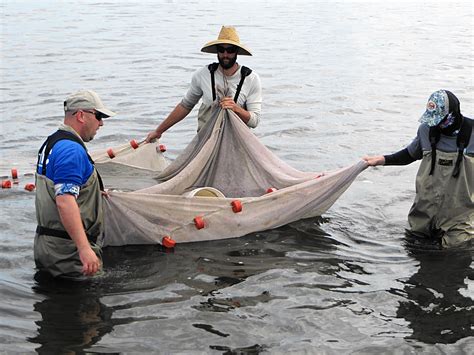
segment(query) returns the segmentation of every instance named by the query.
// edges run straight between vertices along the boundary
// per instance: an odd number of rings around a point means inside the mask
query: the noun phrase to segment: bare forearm
[[[239,106],[236,106],[234,111],[237,115],[243,122],[247,124],[251,117],[251,116],[250,112]]]
[[[82,264],[82,272],[86,275],[94,275],[101,267],[101,262],[93,250],[88,240],[83,226],[79,208],[77,204],[74,196],[66,194],[64,195],[56,196],[56,203],[59,213],[61,221],[65,229],[75,244]]]
[[[245,123],[247,124],[251,117],[251,116],[250,112],[246,110],[234,102],[233,98],[229,97],[225,97],[220,101],[220,105],[222,109],[229,109],[236,113],[239,118]]]
[[[79,208],[75,200],[74,196],[68,194],[56,196],[56,202],[62,224],[69,235],[76,245],[77,249],[81,249],[90,245],[89,244],[82,222],[80,214]]]
[[[149,132],[145,140],[147,142],[151,142],[157,139],[160,139],[163,133],[171,127],[183,119],[188,115],[191,110],[186,108],[180,103],[179,103],[162,123],[153,131]]]
[[[191,110],[190,110],[186,108],[180,104],[178,104],[163,122],[157,127],[155,131],[160,135],[179,122],[187,116]]]

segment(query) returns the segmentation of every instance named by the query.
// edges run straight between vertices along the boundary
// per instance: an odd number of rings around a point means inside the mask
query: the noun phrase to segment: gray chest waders
[[[458,151],[449,153],[436,150],[436,144],[439,140],[439,136],[430,131],[430,139],[432,148],[431,152],[425,152],[416,177],[416,197],[408,217],[412,233],[423,237],[439,239],[444,246],[456,245],[474,238],[474,157],[463,153],[468,144],[472,129],[472,120],[464,119],[462,127],[457,139]]]
[[[73,133],[66,131],[62,130],[58,130],[46,139],[39,151],[37,165],[41,162],[42,166],[40,174],[46,176],[47,166],[46,162],[52,149],[56,143],[62,140],[68,140],[73,141],[81,145],[84,149],[91,164],[94,165],[94,162],[88,153],[86,148],[82,140]],[[39,235],[48,235],[60,238],[67,239],[71,239],[67,232],[63,230],[45,227],[45,226],[38,225],[35,232]],[[97,170],[96,171],[99,182],[100,190],[104,192],[104,186],[101,178]],[[97,235],[91,235],[87,234],[88,239],[92,242],[95,243],[97,239]]]

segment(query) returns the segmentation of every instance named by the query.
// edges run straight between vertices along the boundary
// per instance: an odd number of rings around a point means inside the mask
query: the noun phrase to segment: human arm
[[[56,196],[56,203],[61,221],[66,231],[74,242],[78,251],[80,259],[83,265],[82,271],[85,275],[92,276],[100,269],[100,260],[92,249],[85,232],[82,222],[78,205],[74,196],[70,194],[64,194]]]
[[[80,212],[79,206],[76,199],[79,197],[81,188],[90,177],[94,170],[94,166],[90,163],[86,152],[79,143],[66,140],[62,140],[57,142],[49,157],[51,165],[47,171],[47,176],[54,182],[55,198],[56,206],[62,225],[74,243],[78,251],[85,275],[94,275],[100,267],[100,260],[92,249],[86,235]]]
[[[367,162],[369,166],[373,166],[384,165],[385,163],[385,158],[383,155],[380,155],[376,156],[365,156],[361,159]]]
[[[260,121],[261,110],[262,100],[262,91],[260,79],[258,75],[254,71],[253,75],[249,76],[251,86],[247,98],[245,106],[250,114],[250,118],[247,124],[249,127],[253,128],[257,127]]]
[[[162,123],[154,130],[148,133],[146,138],[146,142],[150,142],[155,139],[159,139],[163,133],[174,125],[179,122],[187,116],[191,110],[186,108],[180,103],[179,103]]]
[[[159,139],[164,132],[183,119],[188,115],[201,98],[203,94],[201,86],[201,82],[202,70],[198,70],[198,71],[194,73],[191,80],[191,84],[181,102],[177,104],[173,110],[161,124],[153,131],[149,132],[145,140],[146,142],[150,142],[155,139]],[[209,72],[206,66],[204,73],[206,70]]]
[[[364,156],[362,159],[367,162],[369,166],[388,165],[407,165],[413,162],[422,158],[422,151],[420,137],[424,133],[419,130],[425,128],[421,124],[418,130],[417,135],[407,147],[395,153],[388,155],[368,156]]]
[[[416,160],[410,154],[407,148],[405,148],[395,153],[388,155],[384,155],[384,165],[406,165],[410,164]]]
[[[239,118],[245,123],[248,124],[248,123],[251,118],[251,113],[235,103],[232,97],[225,97],[220,100],[220,105],[222,109],[229,109],[236,113]]]
[[[389,155],[368,156],[364,156],[362,159],[366,161],[369,166],[388,165],[408,165],[416,160],[410,155],[408,150],[409,149],[405,148],[397,152]]]
[[[221,107],[224,108],[230,109],[237,114],[239,118],[251,128],[255,128],[259,124],[260,118],[262,99],[262,93],[260,79],[258,75],[253,71],[245,80],[237,102],[236,104],[231,97],[224,97],[220,102]]]

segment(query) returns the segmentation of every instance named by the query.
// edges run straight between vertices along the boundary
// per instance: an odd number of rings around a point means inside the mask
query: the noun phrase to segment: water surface
[[[4,352],[76,353],[333,353],[469,353],[474,345],[474,294],[472,246],[443,252],[405,239],[406,216],[414,197],[414,179],[418,165],[367,169],[324,216],[236,239],[179,245],[172,254],[155,246],[131,246],[104,250],[105,275],[93,282],[79,285],[34,279],[33,240],[35,225],[34,194],[23,190],[24,183],[31,181],[36,152],[44,138],[55,130],[62,118],[62,102],[67,95],[82,88],[94,89],[119,116],[107,121],[89,147],[94,150],[145,137],[182,98],[194,70],[215,60],[214,56],[198,52],[203,44],[215,38],[222,24],[236,25],[242,40],[254,53],[253,57],[239,57],[239,62],[257,71],[262,79],[264,101],[261,125],[254,131],[273,152],[299,170],[328,171],[355,163],[366,153],[389,153],[404,147],[414,136],[429,93],[441,88],[451,89],[460,99],[464,114],[474,116],[473,13],[471,1],[270,1],[183,1],[5,1],[1,3],[0,175],[7,176],[12,166],[18,168],[21,182],[12,189],[0,191],[0,345]],[[193,137],[197,124],[195,112],[163,136],[169,158],[174,159]],[[118,180],[109,175],[106,183],[112,187]]]

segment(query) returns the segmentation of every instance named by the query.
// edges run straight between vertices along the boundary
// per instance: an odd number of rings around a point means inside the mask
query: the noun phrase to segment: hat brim
[[[439,114],[431,112],[428,110],[427,109],[421,117],[420,116],[419,122],[428,125],[429,127],[433,127],[438,125],[443,119],[445,117],[441,117]]]
[[[99,108],[101,109],[95,108],[95,110],[103,114],[104,115],[106,115],[106,118],[115,116],[116,114],[116,113],[105,108]]]
[[[201,52],[207,53],[211,53],[216,54],[217,52],[217,48],[216,46],[220,44],[226,44],[233,45],[239,48],[237,54],[242,55],[252,56],[251,52],[244,46],[241,44],[231,40],[215,40],[205,44],[201,49]]]

